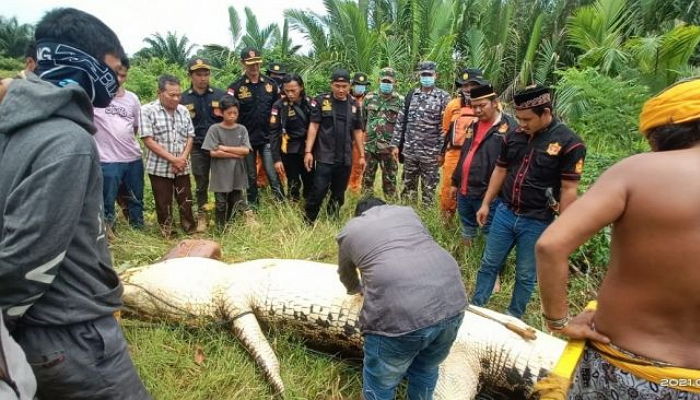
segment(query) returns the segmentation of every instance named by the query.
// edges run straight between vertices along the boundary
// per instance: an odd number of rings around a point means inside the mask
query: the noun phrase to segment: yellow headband
[[[639,129],[646,136],[651,129],[661,126],[672,124],[678,124],[691,121],[696,119],[700,119],[700,78],[696,78],[691,80],[682,82],[670,87],[656,96],[650,99],[644,104],[640,117]]]

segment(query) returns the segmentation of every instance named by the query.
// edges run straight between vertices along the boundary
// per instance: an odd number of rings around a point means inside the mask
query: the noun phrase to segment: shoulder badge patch
[[[582,157],[576,164],[575,167],[575,173],[577,174],[581,174],[583,173],[584,165],[584,161]]]
[[[265,88],[267,93],[271,93],[273,92],[273,88],[272,84],[268,83],[265,86]]]
[[[504,123],[499,127],[498,132],[503,134],[507,132],[509,127],[508,123]]]
[[[548,155],[554,156],[558,155],[560,153],[561,149],[561,145],[557,142],[554,142],[550,143],[546,151]]]

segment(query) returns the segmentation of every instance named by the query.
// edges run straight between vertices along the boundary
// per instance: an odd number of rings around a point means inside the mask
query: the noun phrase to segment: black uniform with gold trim
[[[220,89],[209,87],[203,94],[199,94],[192,87],[182,95],[180,103],[185,106],[188,110],[194,126],[195,132],[194,144],[199,145],[203,142],[209,127],[214,124],[222,121],[222,117],[215,114],[215,110],[219,108],[219,101],[226,93]]]
[[[230,85],[228,89],[228,93],[236,97],[240,103],[240,107],[239,122],[247,128],[251,145],[253,147],[269,143],[270,138],[269,121],[272,106],[279,98],[279,89],[276,83],[270,78],[261,74],[257,83],[251,82],[249,78],[244,75]]]
[[[296,104],[286,100],[281,99],[274,103],[271,111],[270,122],[270,137],[273,160],[277,162],[282,160],[281,154],[304,154],[304,147],[311,115],[310,97],[305,97],[300,103]]]
[[[353,131],[357,129],[363,130],[363,121],[361,107],[357,105],[356,100],[348,94],[346,101],[340,101],[334,98],[330,92],[316,97],[311,101],[311,121],[320,124],[313,151],[315,161],[331,164],[340,163],[349,167],[352,163],[352,153]]]
[[[286,173],[290,199],[299,200],[301,194],[306,199],[311,190],[313,171],[307,171],[304,165],[304,153],[311,113],[310,98],[304,97],[298,104],[281,98],[273,106],[270,118],[271,142],[271,151],[274,162],[282,162]]]

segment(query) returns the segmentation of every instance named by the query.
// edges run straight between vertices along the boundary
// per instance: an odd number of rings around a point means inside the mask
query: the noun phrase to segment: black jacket
[[[250,142],[252,146],[258,146],[269,143],[270,138],[269,123],[270,114],[272,106],[279,98],[279,89],[275,81],[264,75],[260,75],[258,83],[253,83],[244,75],[229,86],[228,93],[236,97],[240,103],[240,110],[239,121],[248,131]]]
[[[500,122],[489,129],[476,152],[470,166],[469,173],[467,193],[470,196],[474,196],[483,197],[487,190],[491,175],[494,169],[502,148],[505,137],[517,128],[517,124],[513,117],[503,113]],[[458,187],[460,194],[462,191],[462,170],[466,157],[474,142],[474,136],[477,131],[478,125],[481,121],[476,120],[468,129],[466,138],[461,150],[459,160],[452,176],[452,186]]]
[[[195,131],[194,143],[201,145],[210,126],[214,124],[222,121],[222,117],[215,115],[214,110],[219,107],[219,101],[226,93],[220,89],[209,87],[201,96],[192,88],[183,93],[180,103],[188,109]]]
[[[285,154],[304,154],[305,144],[311,113],[310,103],[311,99],[305,96],[299,104],[295,104],[287,100],[281,99],[274,103],[271,113],[270,120],[271,147],[273,159],[276,162],[281,161],[283,138],[284,132],[288,135]]]

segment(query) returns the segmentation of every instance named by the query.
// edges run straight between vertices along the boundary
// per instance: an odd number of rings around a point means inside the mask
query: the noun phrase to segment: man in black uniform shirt
[[[281,187],[280,180],[275,170],[270,145],[270,139],[269,122],[272,106],[279,98],[279,89],[274,80],[260,73],[260,67],[262,63],[262,58],[258,50],[247,46],[241,53],[241,61],[245,70],[244,75],[230,85],[227,92],[238,99],[240,103],[240,110],[239,123],[246,127],[253,150],[246,157],[246,165],[249,184],[248,193],[248,202],[251,207],[258,207],[258,191],[256,179],[256,167],[257,157],[260,156],[270,185],[276,197],[281,200],[285,197]]]
[[[210,87],[211,66],[209,60],[201,58],[192,58],[188,63],[188,72],[191,82],[191,87],[182,95],[180,103],[188,109],[195,131],[195,136],[191,156],[192,172],[195,178],[196,188],[195,192],[197,204],[197,226],[196,231],[200,233],[206,231],[207,225],[206,206],[208,198],[209,175],[210,169],[210,157],[208,151],[201,149],[202,144],[210,126],[223,120],[219,110],[219,101],[225,92],[219,89]]]
[[[514,290],[507,313],[518,318],[523,315],[536,283],[535,244],[542,233],[553,220],[555,214],[566,209],[577,198],[577,188],[583,169],[586,148],[579,136],[553,116],[551,91],[547,88],[538,86],[516,93],[514,102],[519,128],[504,137],[502,147],[481,206],[477,213],[477,221],[482,228],[488,219],[490,204],[499,192],[501,203],[496,207],[478,275],[472,303],[478,306],[485,306],[492,292],[496,278],[512,248],[516,247],[516,265]]]
[[[306,142],[304,161],[307,171],[311,170],[315,163],[315,169],[312,189],[306,204],[306,216],[308,223],[316,220],[323,200],[330,189],[331,197],[328,203],[328,215],[336,215],[344,202],[344,196],[351,170],[353,141],[359,155],[358,162],[361,167],[365,167],[362,117],[360,108],[349,93],[350,87],[350,77],[347,70],[339,69],[333,72],[331,79],[331,93],[319,95],[311,103],[311,121]]]
[[[283,65],[277,62],[271,62],[268,66],[266,73],[272,80],[276,82],[280,90],[280,96],[284,96],[283,90],[282,86],[284,78],[287,74]]]

